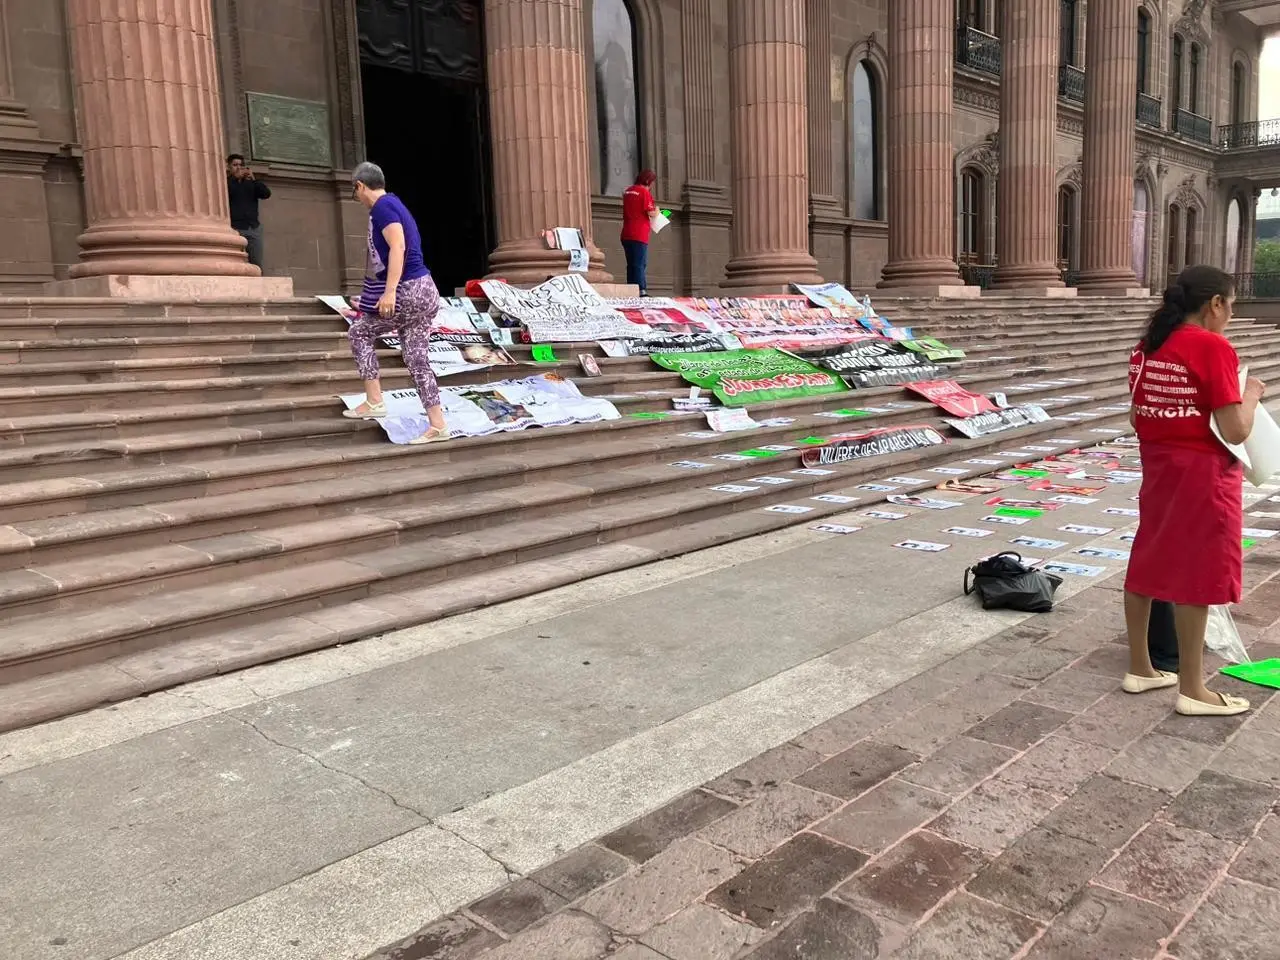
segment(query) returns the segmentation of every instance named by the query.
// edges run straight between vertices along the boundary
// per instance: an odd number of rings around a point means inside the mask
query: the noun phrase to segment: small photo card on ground
[[[814,525],[811,529],[820,532],[844,535],[855,533],[861,530],[861,527],[838,524],[826,523]]]
[[[1043,571],[1051,573],[1058,573],[1093,578],[1107,572],[1106,568],[1058,561],[1051,561],[1043,565]]]
[[[1025,518],[1006,516],[989,515],[982,518],[980,522],[1019,526],[1024,525],[1030,522],[1030,518]]]
[[[950,549],[950,545],[932,542],[915,540],[905,540],[894,545],[899,548],[923,552],[938,553]]]
[[[767,512],[789,514],[802,514],[811,512],[816,508],[796,505],[772,505],[763,509]]]
[[[993,531],[978,528],[956,527],[952,527],[944,530],[943,532],[959,536],[971,538],[985,538],[992,535]]]
[[[1011,544],[1045,550],[1050,550],[1059,549],[1068,546],[1067,542],[1050,539],[1027,536],[1018,536],[1009,541]]]
[[[1062,532],[1074,533],[1091,536],[1102,536],[1113,532],[1113,528],[1074,524],[1067,524],[1058,528]]]

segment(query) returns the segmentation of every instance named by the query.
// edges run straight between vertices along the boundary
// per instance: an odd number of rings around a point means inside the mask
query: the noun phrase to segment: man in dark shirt
[[[257,180],[241,154],[231,154],[227,160],[228,189],[231,226],[246,239],[248,261],[261,269],[263,265],[263,233],[259,217],[259,201],[271,198],[271,191],[265,184]]]

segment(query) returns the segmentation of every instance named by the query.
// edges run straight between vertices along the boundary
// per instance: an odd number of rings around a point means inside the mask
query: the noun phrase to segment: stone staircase
[[[837,467],[830,477],[789,476],[789,485],[730,495],[708,487],[796,469],[800,451],[745,464],[712,459],[714,455],[872,426],[938,421],[938,410],[923,402],[857,421],[818,417],[824,411],[912,399],[899,387],[755,406],[753,416],[795,418],[792,424],[706,440],[683,435],[704,428],[701,418],[642,419],[629,414],[665,410],[688,386],[645,358],[601,359],[602,377],[576,379],[583,393],[615,397],[621,421],[491,436],[420,448],[390,445],[376,424],[343,420],[336,394],[359,391],[340,319],[311,302],[147,306],[111,301],[0,301],[0,731],[206,676],[376,634],[798,522],[808,523],[850,507],[813,502],[802,519],[761,509],[851,487],[869,478],[1003,450],[1035,436],[1070,436],[1124,416],[1074,426],[1055,422],[1013,433]],[[1089,409],[1126,396],[1127,350],[1151,305],[1144,301],[982,301],[877,301],[885,316],[969,351],[956,377],[979,393],[1051,376],[1083,378],[1082,384],[1014,395],[1015,403],[1064,394],[1091,394],[1074,409]],[[1265,380],[1279,364],[1280,331],[1238,320],[1232,335],[1242,355]],[[408,384],[397,354],[383,355],[386,386]],[[574,377],[578,367],[566,362],[536,367]],[[707,470],[675,469],[678,459],[705,462]],[[585,347],[563,345],[556,355],[575,358]],[[859,490],[860,506],[879,496]]]

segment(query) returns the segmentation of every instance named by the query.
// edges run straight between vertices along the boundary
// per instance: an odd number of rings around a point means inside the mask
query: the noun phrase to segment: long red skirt
[[[1140,497],[1140,524],[1131,553],[1125,588],[1133,593],[1176,604],[1206,606],[1239,603],[1242,593],[1243,467],[1224,449],[1220,455],[1163,445],[1146,444],[1141,447],[1143,474]]]

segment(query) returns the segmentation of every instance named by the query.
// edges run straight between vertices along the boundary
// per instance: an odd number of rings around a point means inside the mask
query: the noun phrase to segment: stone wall
[[[323,102],[329,110],[333,161],[330,169],[254,162],[275,195],[263,205],[267,273],[292,275],[299,293],[357,287],[364,268],[364,213],[348,198],[348,171],[363,155],[358,56],[355,50],[355,0],[213,0],[228,149],[252,156],[245,96],[252,91]],[[676,212],[675,222],[651,247],[650,286],[654,292],[712,292],[724,278],[731,251],[732,195],[727,4],[721,0],[630,0],[636,23],[642,165],[656,170],[658,203]],[[36,290],[47,279],[63,278],[79,252],[75,241],[85,224],[63,5],[42,0],[0,0],[10,49],[9,76],[0,80],[0,290]],[[856,63],[869,62],[876,84],[881,213],[887,209],[885,179],[888,0],[806,0],[810,163],[810,249],[823,275],[863,290],[876,284],[887,257],[887,222],[854,219],[850,183],[852,165],[851,80]],[[1166,267],[1169,203],[1198,211],[1191,251],[1196,260],[1223,261],[1227,206],[1234,195],[1253,195],[1245,180],[1214,177],[1215,151],[1164,132],[1139,129],[1135,175],[1146,179],[1151,196],[1148,275],[1157,287]],[[1256,116],[1259,36],[1249,23],[1236,15],[1217,18],[1206,8],[1197,23],[1185,20],[1178,0],[1153,1],[1150,92],[1162,99],[1168,128],[1171,37],[1176,28],[1206,44],[1200,105],[1216,126],[1231,116],[1231,64],[1247,65],[1249,117]],[[991,77],[957,68],[953,136],[956,180],[969,162],[988,173],[984,262],[995,259],[998,86]],[[594,233],[611,272],[620,278],[625,269],[618,237],[621,200],[601,195],[595,136],[591,136]],[[1055,158],[1058,184],[1078,182],[1082,150],[1081,110],[1060,100]],[[587,101],[594,102],[594,71],[587,69]]]

